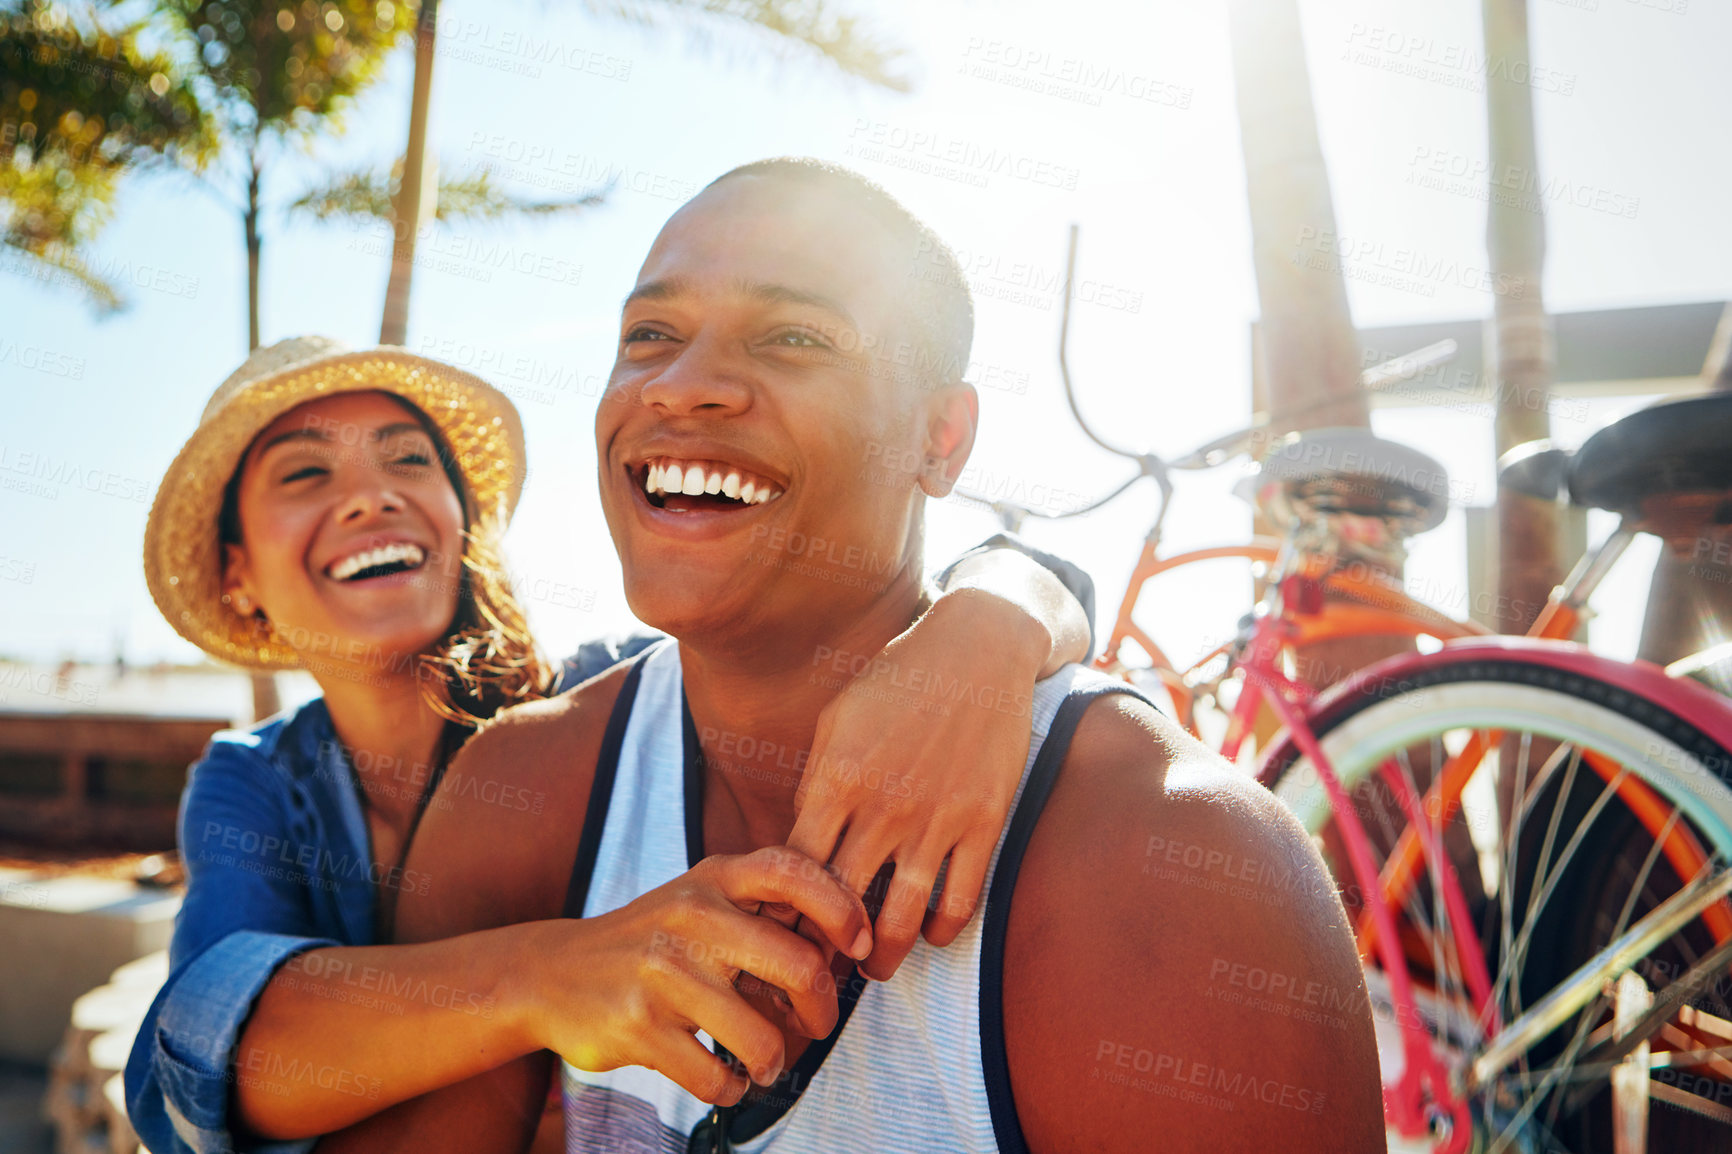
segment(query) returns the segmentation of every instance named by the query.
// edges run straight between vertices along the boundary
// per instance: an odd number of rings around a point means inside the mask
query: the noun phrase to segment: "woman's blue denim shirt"
[[[189,881],[170,947],[170,974],[139,1031],[124,1077],[129,1117],[143,1142],[155,1152],[234,1150],[229,1121],[231,1082],[246,1075],[233,1067],[235,1043],[254,1002],[279,966],[295,954],[319,947],[374,944],[374,871],[365,819],[347,760],[321,698],[247,732],[218,733],[191,772],[179,813],[179,842]],[[259,1149],[309,1149],[311,1142],[255,1146]]]
[[[140,1139],[156,1153],[307,1150],[313,1141],[239,1143],[230,1130],[231,1084],[249,1073],[234,1066],[238,1038],[256,1000],[280,965],[295,955],[318,947],[375,945],[375,885],[411,888],[425,883],[412,872],[381,872],[373,867],[366,821],[351,771],[322,698],[250,730],[219,732],[191,772],[180,806],[178,843],[188,873],[187,888],[170,947],[170,974],[140,1029],[125,1072],[127,1110]],[[562,666],[560,688],[577,684],[658,639],[636,634],[621,643],[591,642]],[[401,788],[418,792],[426,783],[405,771]],[[264,1070],[259,1077],[292,1080],[298,1073]]]

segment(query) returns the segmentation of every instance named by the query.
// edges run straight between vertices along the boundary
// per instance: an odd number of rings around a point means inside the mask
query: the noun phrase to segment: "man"
[[[922,604],[922,503],[952,487],[974,444],[978,400],[961,378],[972,337],[972,306],[951,253],[886,193],[851,173],[810,162],[772,160],[729,172],[675,214],[657,239],[624,306],[618,360],[596,423],[601,492],[634,614],[678,640],[560,699],[510,711],[463,750],[452,775],[546,794],[541,814],[481,803],[477,789],[432,805],[408,864],[432,879],[423,895],[403,895],[398,935],[412,942],[530,921],[541,927],[492,997],[497,1017],[475,1036],[472,1079],[388,1110],[323,1148],[519,1149],[535,1119],[552,1049],[565,1059],[570,1150],[725,1149],[766,1136],[774,1150],[1379,1150],[1383,1135],[1370,1013],[1345,916],[1322,864],[1289,814],[1120,685],[1073,666],[1027,695],[941,684],[910,668],[891,677],[910,707],[1023,711],[1036,732],[1023,794],[994,865],[981,918],[941,900],[945,887],[973,893],[980,877],[941,878],[900,858],[874,925],[854,895],[864,884],[783,846],[795,824],[799,762],[842,670],[904,631]],[[1327,997],[1330,1015],[1295,1015],[1245,993],[1252,972]],[[693,1037],[699,1030],[739,1060],[734,1066]],[[862,766],[894,790],[894,767]],[[724,473],[722,492],[688,480]]]

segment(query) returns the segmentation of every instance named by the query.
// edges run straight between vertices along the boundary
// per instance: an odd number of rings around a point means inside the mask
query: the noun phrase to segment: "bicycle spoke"
[[[1674,810],[1662,832],[1662,836],[1656,839],[1645,858],[1636,882],[1631,888],[1607,941],[1616,941],[1627,928],[1638,898],[1645,894],[1651,873],[1660,856],[1666,839],[1682,814]],[[1579,1018],[1575,1033],[1566,1051],[1566,1059],[1558,1064],[1566,1069],[1573,1063],[1598,1016],[1585,1008]],[[1564,1095],[1559,1094],[1552,1097],[1545,1121],[1548,1130],[1555,1128],[1559,1112],[1564,1103]]]
[[[1524,732],[1521,737],[1518,765],[1518,785],[1511,796],[1520,799],[1513,814],[1514,830],[1507,835],[1499,897],[1501,914],[1500,931],[1500,974],[1493,993],[1493,1003],[1498,1005],[1500,998],[1498,991],[1508,971],[1507,959],[1512,956],[1513,944],[1512,932],[1513,924],[1514,882],[1519,864],[1517,860],[1521,830],[1525,824],[1525,817],[1531,807],[1526,786],[1527,770],[1531,748],[1531,734]],[[1522,1010],[1519,992],[1511,1000],[1511,1017],[1519,1016]],[[1519,1061],[1523,1070],[1527,1070],[1527,1059],[1524,1053]],[[1504,768],[1500,761],[1495,770],[1501,773]],[[1548,764],[1556,766],[1554,759],[1548,759]]]
[[[1441,1000],[1447,1001],[1445,993],[1449,976],[1444,946],[1448,928],[1447,912],[1441,901],[1441,894],[1434,883],[1431,908],[1433,920],[1429,937],[1434,982]],[[1407,750],[1398,750],[1395,761],[1410,799],[1416,799],[1422,796],[1415,779]],[[1432,859],[1430,873],[1434,880],[1442,864]],[[1430,842],[1422,841],[1422,852],[1431,858]],[[1414,887],[1409,887],[1411,896]]]
[[[1607,940],[1615,940],[1626,929],[1638,897],[1651,897],[1648,887],[1652,872],[1660,857],[1667,839],[1682,817],[1681,811],[1674,810],[1650,848],[1617,920]],[[1656,899],[1652,904],[1659,904]]]
[[[1666,1051],[1653,1054],[1651,1061],[1651,1069],[1682,1068],[1716,1059],[1732,1059],[1732,1045],[1680,1051]],[[1619,1061],[1595,1061],[1576,1064],[1560,1082],[1577,1083],[1605,1077],[1623,1062]],[[1525,1079],[1511,1078],[1506,1080],[1511,1087],[1525,1089],[1542,1080],[1553,1068],[1547,1067],[1534,1077]],[[1634,1035],[1637,1045],[1645,1038],[1651,1038],[1651,1032],[1640,1036]]]
[[[1605,994],[1605,985],[1701,916],[1702,911],[1732,893],[1732,869],[1714,872],[1709,862],[1686,885],[1642,917],[1619,938],[1582,963],[1552,987],[1522,1018],[1512,1022],[1475,1058],[1470,1078],[1474,1083],[1495,1080],[1517,1055],[1538,1043]]]
[[[1556,774],[1559,764],[1569,758],[1573,747],[1567,744],[1559,744],[1520,794],[1520,803],[1516,806],[1515,827],[1506,847],[1505,868],[1507,877],[1513,879],[1518,875],[1521,833],[1538,802],[1547,782]],[[1505,980],[1518,967],[1512,935],[1516,921],[1514,908],[1515,888],[1513,881],[1503,887],[1500,895],[1502,915],[1500,930],[1500,974],[1494,989],[1494,998],[1503,988]],[[1523,732],[1518,764],[1519,775],[1525,782],[1531,751],[1531,734]],[[1549,824],[1541,866],[1547,861],[1561,810],[1555,807]],[[1510,990],[1510,1017],[1519,1016],[1523,1009],[1520,988],[1516,986]],[[1575,765],[1572,761],[1559,795],[1566,796],[1573,785]]]
[[[1732,858],[1732,776],[1725,746],[1664,701],[1543,656],[1450,656],[1419,665],[1412,685],[1370,687],[1320,716],[1316,736],[1354,798],[1382,863],[1382,877],[1407,879],[1385,901],[1395,916],[1435,1051],[1464,1075],[1457,1093],[1470,1097],[1473,1149],[1611,1154],[1604,1123],[1613,1041],[1633,1049],[1652,1035],[1653,1064],[1703,1067],[1675,1086],[1655,1077],[1671,1094],[1712,1105],[1730,1077],[1724,1054],[1667,1054],[1699,1046],[1732,1048],[1712,1019],[1680,1012],[1678,999],[1696,991],[1666,979],[1685,971],[1715,990],[1690,1004],[1723,1014],[1727,966],[1711,950],[1732,875],[1701,871],[1692,846],[1717,864]],[[1658,991],[1657,1014],[1614,1030],[1606,982],[1634,969]],[[1277,790],[1338,853],[1330,815],[1302,776]],[[1427,1105],[1412,1078],[1385,1082],[1405,1114]],[[1376,891],[1357,899],[1362,941]],[[1480,990],[1481,961],[1494,970],[1489,999]],[[1449,767],[1450,805],[1442,805],[1440,765]],[[1412,709],[1434,710],[1435,724],[1414,723]],[[1367,978],[1382,976],[1378,958],[1367,958]],[[1453,1109],[1462,1101],[1443,1087],[1441,1102]],[[1687,781],[1654,768],[1679,765]]]
[[[1552,1092],[1574,1066],[1577,1057],[1590,1034],[1590,1026],[1607,1000],[1602,993],[1581,1009],[1575,1030],[1559,1061],[1549,1068],[1538,1089],[1529,1095],[1515,1117],[1504,1130],[1492,1148],[1495,1152],[1506,1148],[1510,1133],[1534,1114],[1541,1102],[1553,1100],[1546,1124],[1548,1131],[1555,1123],[1559,1102],[1552,1097]],[[1710,862],[1704,866],[1704,871],[1711,868]],[[1700,880],[1704,875],[1699,873],[1696,880]],[[1655,1030],[1662,1023],[1655,1022]]]
[[[1567,1047],[1561,1061],[1548,1069],[1538,1088],[1526,1097],[1517,1113],[1505,1127],[1492,1147],[1492,1154],[1497,1154],[1508,1147],[1512,1134],[1534,1114],[1540,1104],[1546,1101],[1572,1065],[1587,1035],[1586,1031],[1579,1026]],[[1583,1022],[1587,1020],[1589,1016],[1584,1009]],[[1550,1129],[1552,1123],[1548,1122],[1546,1127]]]
[[[1477,1022],[1478,1016],[1463,970],[1465,962],[1458,951],[1454,921],[1444,890],[1448,849],[1444,842],[1442,807],[1438,807],[1430,818],[1430,840],[1421,847],[1430,858],[1431,898],[1436,924],[1433,957],[1443,1008],[1459,1005],[1466,1019]],[[1404,752],[1402,759],[1406,787],[1417,805],[1422,796]],[[1430,767],[1434,776],[1441,763],[1434,747]],[[1420,807],[1420,816],[1424,818],[1424,810]]]
[[[1568,757],[1557,801],[1554,805],[1543,842],[1535,873],[1536,879],[1545,877],[1563,813],[1562,799],[1569,797],[1580,763],[1580,756],[1572,752]],[[1515,939],[1505,957],[1505,965],[1509,974],[1519,973],[1525,964],[1527,939],[1537,918],[1541,887],[1535,885],[1530,893],[1522,931]],[[1519,982],[1511,980],[1508,992],[1512,1000],[1512,1017],[1524,1013]]]
[[[1393,818],[1379,796],[1377,778],[1371,778],[1367,780],[1371,786],[1367,803],[1385,844],[1394,844],[1405,824],[1405,817],[1398,808]],[[1408,915],[1411,922],[1422,937],[1429,939],[1433,932],[1431,921],[1410,887],[1401,907]]]
[[[1617,788],[1628,775],[1628,767],[1620,767],[1619,771],[1604,787],[1570,837],[1557,864],[1548,873],[1543,869],[1536,871],[1536,878],[1544,881],[1530,905],[1530,915],[1517,942],[1517,964],[1524,965],[1539,911],[1543,908],[1561,879],[1570,860],[1597,818],[1616,793]],[[1553,818],[1562,811],[1567,794],[1561,794]],[[1580,763],[1579,751],[1571,760]]]
[[[1706,955],[1675,982],[1655,992],[1653,1008],[1625,1036],[1604,1041],[1590,1056],[1612,1064],[1622,1060],[1643,1041],[1665,1025],[1676,1008],[1683,1006],[1721,973],[1727,965],[1732,965],[1732,938]]]

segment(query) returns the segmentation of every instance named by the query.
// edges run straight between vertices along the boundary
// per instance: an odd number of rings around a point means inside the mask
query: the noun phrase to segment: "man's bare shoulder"
[[[1016,1105],[1031,1149],[1118,1148],[1159,1135],[1163,1149],[1357,1151],[1383,1149],[1377,1056],[1362,975],[1339,897],[1302,828],[1276,799],[1145,704],[1121,695],[1098,700],[1085,715],[1027,851],[1011,907],[1005,956],[1005,1031]]]
[[[559,915],[582,827],[603,733],[627,672],[623,665],[557,697],[513,706],[486,722],[455,756],[430,801],[410,851],[405,873],[422,884],[403,893],[397,915],[397,941],[416,941]]]

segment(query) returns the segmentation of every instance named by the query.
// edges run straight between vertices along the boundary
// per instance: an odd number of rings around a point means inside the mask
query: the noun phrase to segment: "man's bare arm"
[[[550,1070],[539,1051],[552,1050],[583,1069],[597,1071],[638,1064],[659,1071],[704,1101],[732,1105],[747,1089],[747,1078],[693,1037],[701,1028],[738,1057],[753,1082],[769,1085],[786,1065],[783,1030],[752,1007],[734,986],[745,966],[786,994],[791,1020],[810,1037],[826,1036],[837,1021],[836,995],[823,948],[756,912],[763,904],[787,905],[817,928],[819,938],[860,959],[872,949],[869,923],[860,899],[811,858],[781,846],[742,855],[716,855],[615,911],[580,919],[559,918],[602,731],[621,675],[612,675],[562,700],[530,706],[477,735],[454,763],[418,836],[410,861],[441,884],[398,907],[400,939],[434,938],[500,922],[517,922],[508,979],[510,1008],[498,1037],[471,1056],[482,1074],[426,1094],[326,1142],[330,1150],[435,1149],[502,1151],[522,1149],[540,1116]],[[527,787],[546,796],[540,813],[500,805],[504,785]],[[560,773],[579,780],[564,786]]]
[[[822,713],[801,785],[799,817],[787,844],[827,862],[856,893],[864,894],[885,863],[894,862],[895,874],[875,921],[876,950],[860,971],[875,980],[889,980],[922,934],[935,945],[948,946],[970,921],[1027,758],[1030,738],[1029,706],[1036,680],[1086,656],[1090,625],[1083,607],[1051,572],[1019,551],[1001,546],[959,561],[928,612],[869,660],[834,654],[814,674],[842,688]],[[947,870],[940,908],[928,909],[940,870]]]
[[[1377,1054],[1363,978],[1341,903],[1320,860],[1295,820],[1270,796],[1139,702],[1119,696],[1096,703],[1085,717],[1025,858],[1012,906],[1005,957],[1006,1043],[1017,1110],[1032,1151],[1140,1148],[1156,1140],[1162,1149],[1347,1154],[1384,1149]]]

